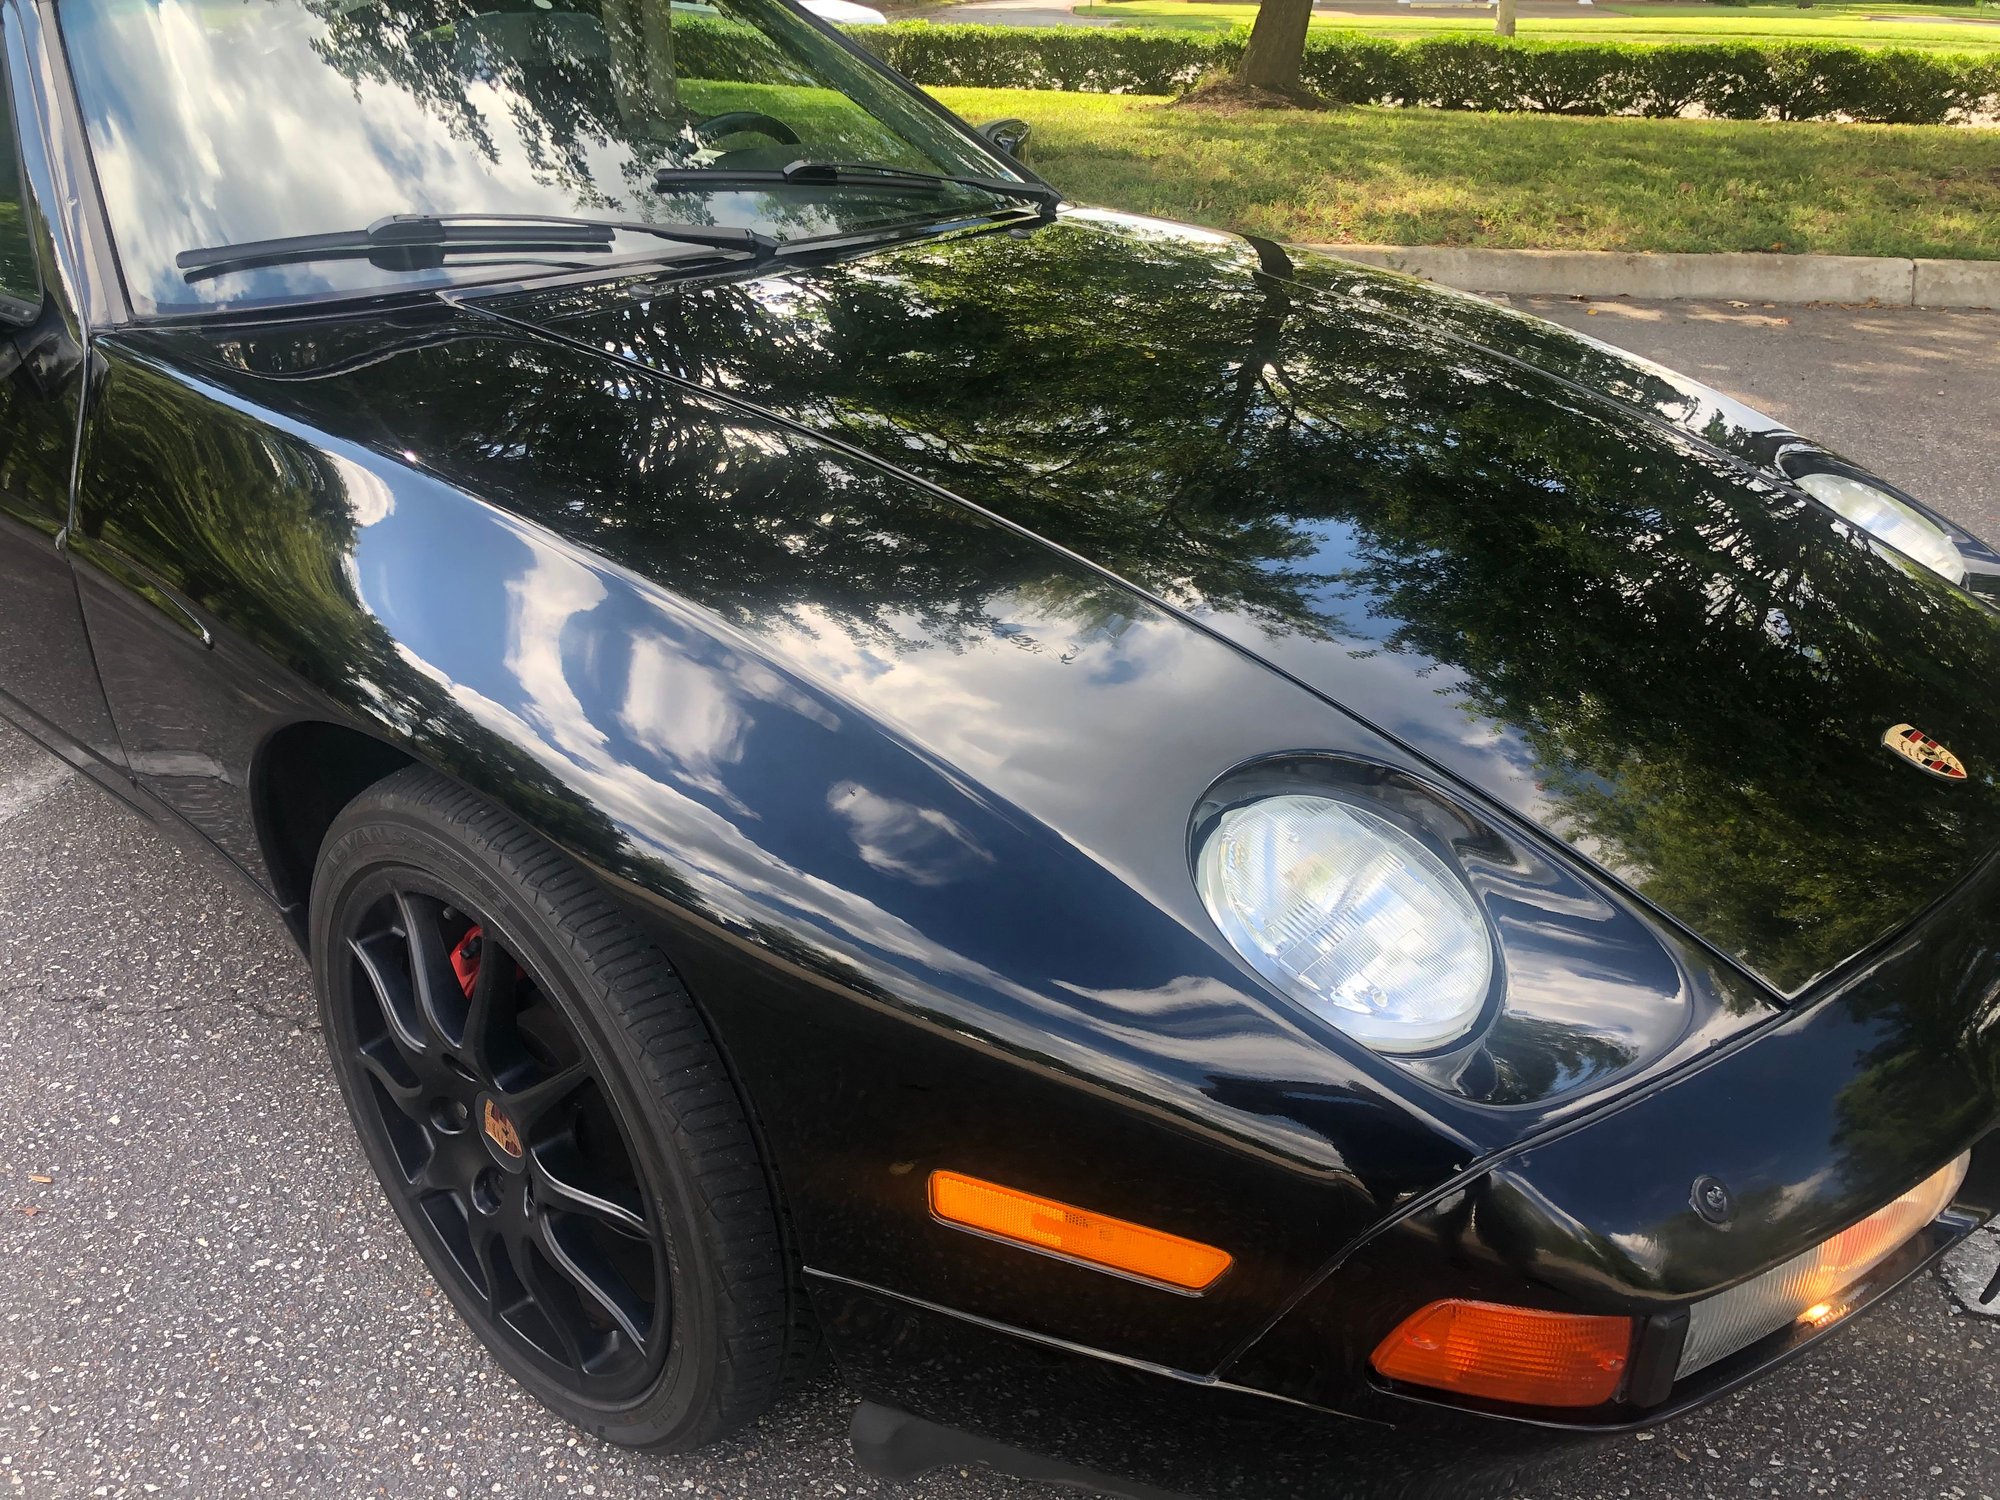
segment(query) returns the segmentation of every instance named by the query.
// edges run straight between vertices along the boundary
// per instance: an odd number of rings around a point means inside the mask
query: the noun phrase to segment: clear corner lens
[[[1805,1252],[1755,1278],[1692,1305],[1676,1379],[1691,1375],[1796,1322],[1815,1328],[1831,1323],[1849,1312],[1849,1296],[1857,1284],[1952,1205],[1967,1174],[1971,1155],[1966,1153],[1879,1210]]]
[[[1828,472],[1817,472],[1799,476],[1795,483],[1832,511],[1923,566],[1957,585],[1965,581],[1967,570],[1962,556],[1946,534],[1922,513],[1874,485],[1849,476]]]
[[[1259,972],[1312,1012],[1378,1051],[1413,1052],[1441,1046],[1465,1034],[1481,1012],[1492,981],[1492,943],[1474,898],[1460,876],[1429,849],[1386,819],[1351,803],[1310,795],[1277,795],[1224,812],[1198,855],[1198,877],[1203,902],[1226,938]]]

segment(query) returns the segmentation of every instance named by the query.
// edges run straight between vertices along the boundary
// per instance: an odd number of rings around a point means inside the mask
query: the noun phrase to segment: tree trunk
[[[1496,15],[1496,34],[1510,37],[1516,35],[1516,0],[1497,0]]]
[[[1313,0],[1261,0],[1246,49],[1235,73],[1236,83],[1281,94],[1294,94],[1300,90],[1301,65]]]

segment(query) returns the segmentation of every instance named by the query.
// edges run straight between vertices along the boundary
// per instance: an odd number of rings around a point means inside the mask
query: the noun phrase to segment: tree
[[[1496,34],[1510,37],[1516,34],[1516,0],[1497,0],[1496,19]]]
[[[1234,78],[1239,85],[1295,97],[1302,91],[1301,68],[1312,8],[1312,0],[1261,0],[1247,46]]]
[[[1325,107],[1327,102],[1305,88],[1300,78],[1313,0],[1261,0],[1246,48],[1233,73],[1204,83],[1181,101],[1190,104]]]

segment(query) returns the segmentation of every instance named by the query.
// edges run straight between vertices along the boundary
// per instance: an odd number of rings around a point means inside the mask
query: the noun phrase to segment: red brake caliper
[[[474,925],[460,938],[452,950],[451,963],[462,989],[468,998],[472,995],[480,970],[483,941],[483,927]]]

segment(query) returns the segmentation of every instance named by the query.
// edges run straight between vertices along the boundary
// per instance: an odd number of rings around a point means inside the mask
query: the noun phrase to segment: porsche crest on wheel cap
[[[1927,773],[1944,779],[1963,780],[1968,776],[1964,765],[1954,754],[1928,735],[1908,723],[1893,725],[1884,733],[1882,743],[1908,762]]]
[[[524,1150],[518,1130],[510,1118],[499,1109],[491,1097],[483,1100],[482,1117],[482,1130],[492,1146],[507,1159],[518,1161],[524,1157]]]

